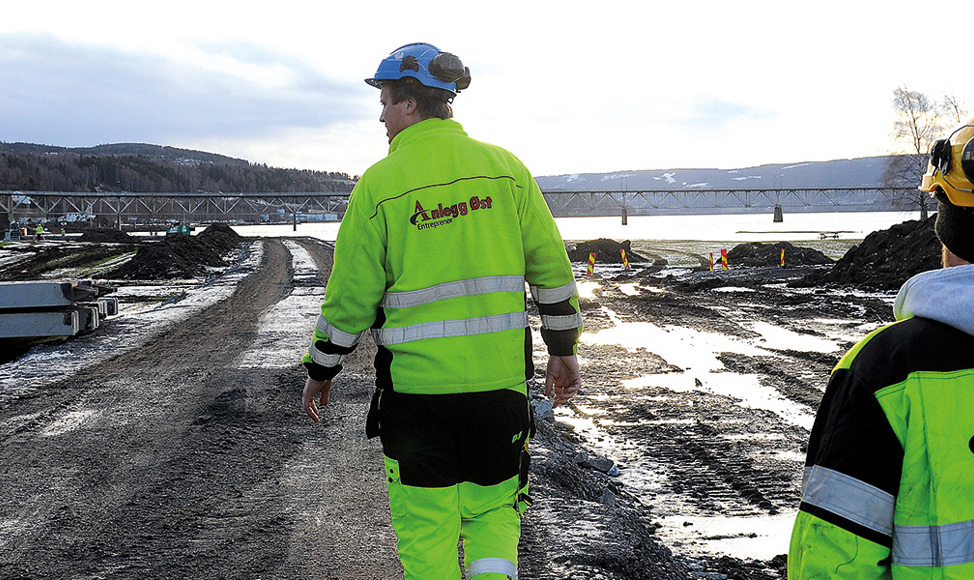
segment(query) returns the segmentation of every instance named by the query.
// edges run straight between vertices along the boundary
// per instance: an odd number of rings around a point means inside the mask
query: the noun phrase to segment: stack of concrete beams
[[[110,287],[87,281],[25,281],[25,282],[0,282],[0,338],[33,338],[70,336],[95,330],[106,317],[118,314],[118,300],[104,296],[114,290]]]

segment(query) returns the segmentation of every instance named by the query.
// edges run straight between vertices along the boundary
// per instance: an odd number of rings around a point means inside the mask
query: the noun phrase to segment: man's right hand
[[[320,393],[319,402],[322,407],[328,404],[333,380],[319,381],[314,380],[309,377],[306,381],[303,393],[303,408],[308,416],[315,422],[319,422],[320,418],[318,409],[315,403],[315,396]]]

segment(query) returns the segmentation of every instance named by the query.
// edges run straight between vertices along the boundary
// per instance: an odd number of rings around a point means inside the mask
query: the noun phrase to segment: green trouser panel
[[[457,543],[463,538],[464,562],[467,580],[499,580],[517,577],[517,549],[520,532],[520,507],[527,502],[528,439],[531,427],[530,407],[524,392],[511,390],[443,395],[402,394],[387,389],[381,396],[378,410],[393,524],[398,537],[399,554],[407,580],[452,580],[461,578]]]
[[[467,579],[488,580],[517,578],[517,548],[520,535],[520,515],[514,507],[520,490],[518,476],[503,483],[486,487],[467,482],[459,484],[461,523],[461,534],[464,540],[464,561]]]
[[[460,580],[458,539],[463,537],[464,559],[468,579],[488,580],[516,578],[517,548],[520,532],[520,515],[514,507],[519,490],[519,477],[491,486],[481,486],[467,482],[448,487],[426,488],[401,484],[398,461],[385,457],[385,464],[393,526],[398,538],[397,547],[407,580],[433,579]]]

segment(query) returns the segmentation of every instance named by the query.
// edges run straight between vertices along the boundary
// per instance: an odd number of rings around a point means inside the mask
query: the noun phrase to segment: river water
[[[626,225],[622,225],[621,217],[587,217],[555,218],[564,240],[588,240],[602,238],[621,240],[656,240],[663,241],[686,240],[740,242],[751,241],[762,242],[819,240],[822,233],[845,240],[861,239],[870,233],[907,220],[918,219],[918,212],[861,212],[785,213],[782,222],[774,223],[772,214],[675,215],[659,216],[629,216]],[[278,225],[232,226],[242,236],[308,236],[334,242],[340,222],[324,222]]]

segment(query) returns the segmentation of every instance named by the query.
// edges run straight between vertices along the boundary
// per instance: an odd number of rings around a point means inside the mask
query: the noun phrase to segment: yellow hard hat
[[[935,193],[942,190],[951,203],[957,206],[974,207],[974,119],[955,127],[947,138],[936,141],[931,149],[927,171],[924,175],[919,190]]]

